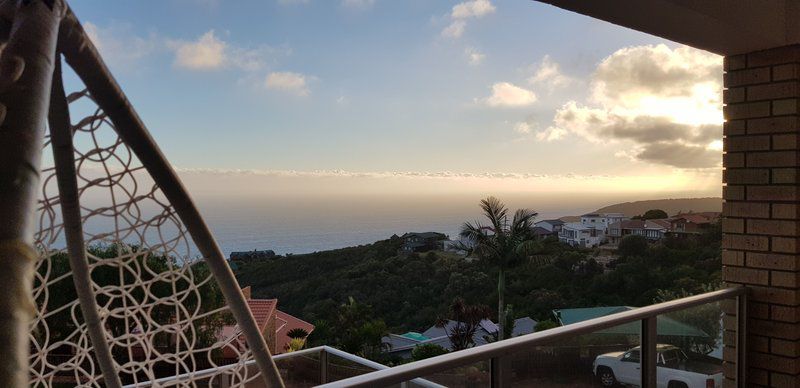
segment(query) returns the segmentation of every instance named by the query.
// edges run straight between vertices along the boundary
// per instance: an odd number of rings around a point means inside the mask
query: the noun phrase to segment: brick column
[[[725,58],[724,123],[723,194],[725,201],[723,209],[723,280],[729,284],[744,284],[751,288],[748,316],[747,374],[751,386],[800,387],[800,243],[800,181],[798,174],[800,159],[798,136],[800,132],[800,118],[798,106],[800,95],[800,46],[788,46]],[[725,352],[726,378],[733,378],[734,348]],[[731,322],[726,320],[726,338],[730,338]],[[726,386],[732,386],[733,380],[727,380]]]

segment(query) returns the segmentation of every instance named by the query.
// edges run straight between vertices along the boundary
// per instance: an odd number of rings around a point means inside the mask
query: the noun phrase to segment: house
[[[287,333],[293,329],[298,328],[305,330],[309,335],[314,329],[314,325],[281,311],[277,309],[278,299],[252,299],[251,290],[249,286],[242,289],[246,302],[269,349],[272,354],[280,354],[286,352],[291,339]],[[238,355],[246,350],[246,344],[241,335],[240,329],[235,325],[224,325],[217,336],[217,340],[232,345],[223,347],[222,358],[231,359],[239,359]]]
[[[457,240],[452,240],[450,239],[441,241],[443,251],[456,253],[461,255],[465,255],[469,252],[467,250],[473,248],[475,244],[472,240],[461,238]]]
[[[557,219],[552,219],[550,220],[545,220],[539,221],[533,224],[533,231],[534,235],[538,237],[542,237],[551,235],[557,237],[565,222],[561,220]]]
[[[414,348],[420,345],[431,344],[439,346],[449,351],[454,350],[447,333],[452,331],[458,322],[452,320],[448,320],[444,327],[432,326],[422,333],[412,332],[408,332],[400,335],[396,334],[390,334],[382,339],[383,343],[387,345],[389,355],[405,359],[409,359]],[[499,327],[493,322],[487,319],[483,319],[479,324],[473,336],[474,346],[480,346],[491,342],[498,332]],[[515,320],[513,332],[512,336],[515,337],[520,335],[529,334],[535,331],[536,321],[528,317],[523,317]]]
[[[443,240],[448,240],[448,238],[445,234],[434,232],[426,232],[422,233],[413,232],[404,234],[401,238],[403,239],[403,244],[400,249],[400,254],[408,254],[418,252],[425,252],[433,250],[441,249],[443,248],[442,243]]]
[[[635,309],[634,307],[626,306],[604,306],[600,307],[560,309],[553,310],[554,316],[559,324],[563,326],[605,316]],[[657,335],[662,336],[689,337],[698,337],[707,338],[710,336],[703,331],[693,326],[678,321],[663,315],[657,316]],[[591,334],[612,334],[629,336],[638,338],[642,326],[637,322],[633,322],[606,329],[597,330]]]
[[[253,261],[262,260],[272,259],[277,256],[273,250],[255,250],[251,251],[247,251],[231,252],[229,259],[232,261],[240,261],[249,262]]]
[[[623,220],[612,223],[609,227],[607,237],[609,243],[615,244],[619,244],[620,240],[629,235],[636,235],[645,237],[650,241],[656,241],[664,238],[670,229],[670,222],[666,219],[656,219],[652,220]]]
[[[286,313],[276,309],[276,353],[278,354],[283,353],[289,350],[289,345],[292,339],[288,334],[292,329],[301,329],[309,334],[314,331],[315,326],[310,323]]]
[[[717,212],[699,212],[697,213],[681,213],[674,216],[669,219],[670,225],[670,233],[677,236],[692,234],[698,234],[706,230],[720,220],[721,213]]]
[[[562,225],[558,235],[559,240],[572,246],[589,247],[595,247],[605,243],[607,240],[608,227],[612,224],[627,219],[622,213],[609,213],[605,214],[597,213],[589,213],[580,216],[580,222],[569,222]]]
[[[535,226],[531,228],[531,234],[532,234],[534,238],[539,239],[547,238],[548,237],[556,236],[559,234],[556,232],[552,232],[544,228]]]

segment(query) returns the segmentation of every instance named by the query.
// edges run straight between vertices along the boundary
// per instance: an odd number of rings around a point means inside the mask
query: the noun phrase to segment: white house
[[[564,221],[557,219],[550,220],[545,220],[539,221],[534,223],[534,227],[540,227],[556,234],[560,231],[562,226],[564,225]]]
[[[612,224],[627,219],[622,213],[607,213],[607,214],[593,213],[585,214],[580,217],[580,222],[571,222],[563,224],[559,235],[559,240],[572,246],[593,247],[603,244],[607,241],[608,228]]]

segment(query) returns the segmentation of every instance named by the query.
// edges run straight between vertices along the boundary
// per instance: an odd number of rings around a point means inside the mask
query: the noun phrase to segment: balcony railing
[[[522,384],[519,380],[512,382],[508,362],[516,355],[528,352],[535,348],[550,345],[558,341],[571,339],[605,330],[638,324],[640,328],[639,332],[641,356],[638,368],[640,386],[655,387],[662,368],[657,368],[658,362],[657,345],[662,334],[661,325],[667,330],[667,324],[675,326],[674,320],[662,320],[660,316],[667,317],[671,314],[691,312],[693,308],[700,308],[715,304],[721,305],[716,320],[720,327],[724,326],[725,335],[719,334],[720,347],[724,339],[725,351],[734,351],[738,359],[730,365],[734,370],[725,377],[734,379],[736,386],[746,386],[745,345],[746,323],[746,288],[736,287],[683,298],[584,321],[514,338],[377,371],[326,384],[322,387],[380,387],[406,383],[416,379],[479,364],[488,364],[489,386],[498,387]],[[720,386],[721,382],[707,379],[710,386]],[[702,387],[708,386],[704,378]],[[715,319],[712,310],[711,321]],[[692,388],[693,384],[684,384]]]
[[[280,371],[287,387],[299,387],[314,386],[327,383],[332,383],[345,378],[374,371],[390,369],[387,366],[328,346],[321,346],[277,355],[272,357]],[[217,386],[221,388],[231,387],[230,376],[225,372],[234,372],[238,365],[225,365],[194,372],[162,378],[147,382],[127,385],[122,388],[141,388],[159,386],[180,386],[184,384],[192,384],[199,381],[210,380],[211,386]],[[445,386],[422,379],[414,379],[403,385],[407,387],[442,388]],[[255,360],[244,363],[245,367],[257,372]],[[247,386],[260,386],[259,381],[254,379]]]

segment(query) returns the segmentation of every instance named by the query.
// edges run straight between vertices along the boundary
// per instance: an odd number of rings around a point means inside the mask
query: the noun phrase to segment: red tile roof
[[[291,338],[286,334],[291,330],[297,328],[303,329],[309,334],[315,329],[314,325],[277,309],[276,314],[276,355],[285,352],[291,340]]]
[[[275,313],[278,300],[276,299],[247,299],[248,306],[255,320],[260,332],[264,332],[270,317]]]

